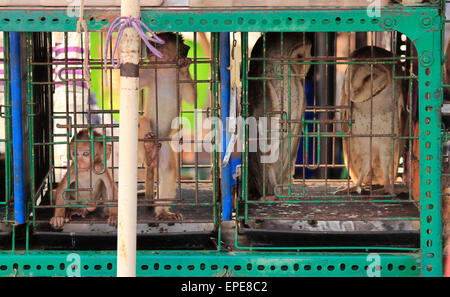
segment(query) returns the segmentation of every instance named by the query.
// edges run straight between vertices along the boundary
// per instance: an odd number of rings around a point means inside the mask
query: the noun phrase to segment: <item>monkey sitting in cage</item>
[[[406,96],[406,89],[401,80],[394,83],[393,75],[401,75],[402,71],[398,61],[394,65],[377,63],[383,59],[386,63],[395,59],[393,53],[381,48],[373,46],[365,46],[353,52],[351,58],[356,59],[360,62],[369,59],[376,59],[377,64],[352,64],[346,69],[340,104],[346,106],[350,105],[350,109],[341,109],[341,119],[348,122],[342,124],[343,132],[350,136],[343,138],[343,148],[345,165],[348,169],[351,179],[355,185],[347,189],[339,189],[336,193],[357,191],[360,195],[362,191],[362,184],[383,185],[382,189],[374,190],[373,194],[381,194],[385,193],[394,194],[394,184],[397,174],[400,160],[405,148],[405,140],[400,138],[406,135],[407,112],[405,104]],[[386,137],[391,134],[395,136]],[[348,121],[352,121],[351,126]]]
[[[151,128],[154,138],[168,138],[173,131],[172,122],[179,114],[182,99],[193,105],[196,99],[192,80],[188,71],[191,60],[187,55],[190,47],[184,43],[183,37],[172,32],[156,34],[165,42],[163,45],[155,44],[156,48],[164,55],[160,59],[147,49],[147,56],[155,67],[150,69],[141,69],[140,74],[140,89],[148,88],[144,98],[143,116],[140,120],[141,124],[143,119],[149,119],[149,125],[140,125],[144,127]],[[157,205],[159,199],[174,199],[176,195],[177,165],[176,154],[164,140],[162,144],[157,164],[159,194],[156,200]],[[167,219],[172,220],[182,220],[182,214],[169,212],[169,206],[156,205],[154,209],[157,220]],[[153,200],[154,194],[154,168],[149,167],[149,161],[146,165],[146,200]],[[141,145],[139,155],[144,155]]]
[[[118,193],[116,185],[109,170],[106,165],[106,161],[110,158],[112,148],[108,145],[104,146],[101,140],[102,136],[100,133],[93,131],[93,148],[91,148],[91,143],[88,129],[83,129],[77,133],[76,137],[73,137],[70,143],[70,154],[71,164],[68,171],[59,184],[56,190],[56,205],[54,216],[50,219],[50,223],[53,228],[58,229],[63,228],[64,224],[70,222],[72,216],[80,216],[84,218],[90,213],[95,211],[98,207],[99,202],[104,201],[111,202],[118,199]],[[117,207],[106,207],[102,209],[102,214],[108,215],[108,224],[115,227],[117,223]],[[89,206],[73,207],[62,207],[68,203],[85,204]]]

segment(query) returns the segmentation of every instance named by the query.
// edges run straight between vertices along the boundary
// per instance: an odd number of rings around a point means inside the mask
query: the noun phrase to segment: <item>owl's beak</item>
[[[356,98],[361,92],[361,88],[354,88],[356,89],[352,89],[350,93],[351,97],[352,98]]]

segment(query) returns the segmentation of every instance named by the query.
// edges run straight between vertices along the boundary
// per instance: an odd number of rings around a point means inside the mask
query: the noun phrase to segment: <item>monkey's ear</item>
[[[69,146],[69,160],[75,161],[74,160],[75,147],[74,145],[72,140]]]
[[[112,145],[110,144],[106,144],[106,154],[105,156],[106,160],[109,160],[111,156],[112,149]]]
[[[187,70],[191,63],[192,63],[192,59],[190,58],[181,58],[178,60],[178,64],[182,70]]]

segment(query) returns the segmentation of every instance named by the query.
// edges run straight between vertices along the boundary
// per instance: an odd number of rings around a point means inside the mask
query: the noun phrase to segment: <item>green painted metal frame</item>
[[[199,252],[185,251],[137,251],[137,276],[189,276],[193,277],[218,276],[265,276],[283,277],[300,276],[340,276],[344,275],[356,277],[365,276],[379,272],[380,276],[420,276],[420,256],[416,254],[400,254],[396,255],[384,253],[380,254],[352,253],[347,254],[305,253],[286,252],[281,255],[276,253],[232,252],[204,251]],[[69,252],[49,252],[30,252],[18,253],[0,252],[0,271],[2,276],[67,276],[78,274],[82,276],[116,276],[116,252]],[[72,265],[78,266],[72,271]]]
[[[369,17],[365,8],[327,9],[303,9],[263,10],[252,9],[164,10],[142,11],[142,19],[152,30],[161,31],[245,32],[256,31],[306,31],[319,32],[342,31],[385,31],[394,30],[405,34],[415,43],[419,58],[419,109],[420,125],[421,249],[420,253],[395,254],[379,253],[381,262],[404,268],[397,269],[381,268],[381,276],[442,276],[441,203],[441,134],[440,111],[442,100],[441,84],[442,46],[441,36],[444,19],[443,10],[437,5],[419,7],[399,7],[383,9],[379,17]],[[193,252],[179,251],[173,252],[138,252],[138,275],[179,276],[183,275],[286,276],[292,275],[325,276],[335,275],[356,276],[367,275],[363,267],[367,266],[368,253],[236,252]],[[0,16],[0,31],[76,31],[76,15],[68,16],[66,10],[28,10],[3,10]],[[60,261],[65,261],[70,252],[26,251],[21,254],[13,252],[0,252],[0,275],[66,275],[65,271],[59,272]],[[113,252],[92,251],[77,253],[89,268],[81,271],[83,275],[115,275],[114,265],[116,256]],[[106,30],[113,19],[118,16],[118,10],[86,10],[89,30]],[[108,270],[91,268],[97,260],[101,266],[111,262],[112,268]],[[219,265],[217,271],[206,268],[211,265]],[[53,270],[42,269],[43,265],[53,265]],[[25,265],[40,265],[41,269],[31,266],[27,271]],[[182,268],[167,270],[165,265]],[[264,270],[254,269],[258,265],[264,265]],[[303,269],[305,263],[311,266],[310,270]],[[345,264],[346,269],[341,270],[338,264]],[[154,262],[159,262],[159,269],[155,269]],[[142,265],[147,265],[147,272],[143,272]],[[252,264],[253,269],[247,270],[247,264]],[[355,271],[348,268],[354,265],[358,267]],[[334,265],[333,271],[328,267],[322,265]],[[295,269],[295,263],[303,268]],[[321,264],[322,270],[314,269]],[[190,270],[188,265],[193,265],[194,269]],[[281,269],[284,264],[287,270]],[[205,263],[205,269],[200,268]]]

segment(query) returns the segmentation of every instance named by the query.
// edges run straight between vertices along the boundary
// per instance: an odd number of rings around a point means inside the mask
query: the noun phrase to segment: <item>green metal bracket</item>
[[[420,257],[416,254],[368,254],[360,253],[338,254],[316,253],[256,253],[252,252],[156,251],[138,251],[136,276],[158,276],[162,277],[181,276],[202,277],[219,276],[228,276],[243,277],[252,276],[281,277],[304,276],[351,276],[355,277],[366,276],[420,276]],[[67,252],[46,251],[42,252],[12,253],[4,252],[0,253],[0,276],[116,276],[116,252],[87,251]]]

